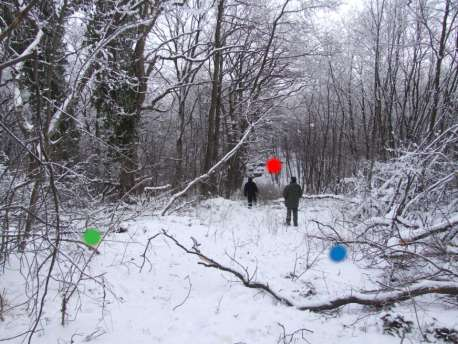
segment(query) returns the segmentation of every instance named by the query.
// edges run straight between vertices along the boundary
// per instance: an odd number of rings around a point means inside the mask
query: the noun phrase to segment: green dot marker
[[[94,246],[100,243],[101,239],[101,235],[100,231],[96,228],[87,228],[85,232],[83,234],[83,240],[87,245]]]

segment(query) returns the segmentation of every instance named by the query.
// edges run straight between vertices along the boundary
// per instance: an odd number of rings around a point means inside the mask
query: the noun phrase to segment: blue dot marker
[[[347,255],[347,250],[345,246],[341,244],[336,244],[332,246],[329,253],[330,259],[335,262],[339,262],[344,261]]]

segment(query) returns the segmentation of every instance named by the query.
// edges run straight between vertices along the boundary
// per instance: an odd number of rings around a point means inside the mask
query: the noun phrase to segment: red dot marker
[[[274,158],[269,159],[266,164],[267,171],[271,174],[279,174],[281,170],[282,166],[282,162],[278,159],[274,157]]]

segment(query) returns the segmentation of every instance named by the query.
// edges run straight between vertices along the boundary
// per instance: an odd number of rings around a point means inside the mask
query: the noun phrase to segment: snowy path
[[[143,217],[130,224],[128,233],[114,234],[100,246],[101,254],[96,257],[91,268],[91,274],[95,275],[103,273],[113,294],[107,293],[103,311],[103,291],[96,283],[86,289],[77,319],[63,328],[59,325],[59,304],[49,304],[44,318],[48,320],[43,335],[35,338],[34,343],[71,343],[84,343],[88,338],[91,343],[109,344],[194,343],[205,344],[278,343],[284,327],[287,334],[305,328],[304,340],[298,332],[290,343],[399,343],[399,338],[381,335],[380,315],[371,318],[360,306],[346,306],[340,313],[329,316],[300,311],[278,304],[269,296],[252,289],[245,288],[230,275],[198,264],[198,258],[186,254],[162,235],[151,241],[147,255],[152,265],[146,262],[141,273],[139,268],[143,261],[142,255],[149,237],[165,229],[188,247],[192,246],[191,236],[198,241],[202,252],[220,262],[243,272],[244,266],[258,281],[268,283],[272,289],[299,304],[304,300],[342,293],[352,288],[372,288],[371,280],[358,268],[351,254],[345,262],[337,264],[328,259],[328,244],[308,238],[316,229],[309,219],[318,219],[323,222],[331,222],[332,218],[339,215],[337,201],[305,201],[301,210],[298,228],[283,226],[284,208],[279,202],[248,209],[240,202],[216,199],[202,205],[186,214],[163,217]],[[293,273],[300,278],[292,279]],[[95,332],[92,338],[85,337]],[[289,336],[284,342],[289,343]]]

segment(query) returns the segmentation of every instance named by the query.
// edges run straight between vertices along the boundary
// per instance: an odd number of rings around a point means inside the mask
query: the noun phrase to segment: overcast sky
[[[337,26],[342,25],[345,20],[353,16],[355,12],[361,10],[366,0],[341,0],[341,5],[332,11],[324,11],[318,14],[317,15],[318,22],[324,27],[328,27],[328,28]]]

